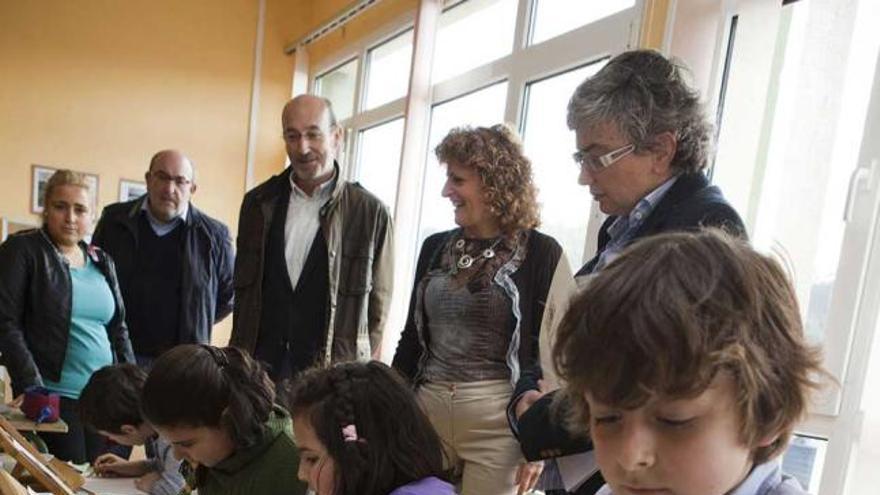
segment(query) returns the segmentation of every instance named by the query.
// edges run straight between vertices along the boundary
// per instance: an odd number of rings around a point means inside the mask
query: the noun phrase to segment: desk
[[[7,406],[0,406],[0,413],[5,418],[19,431],[30,431],[56,433],[64,433],[68,432],[68,425],[62,420],[51,423],[42,423],[38,424],[26,418],[20,409]]]

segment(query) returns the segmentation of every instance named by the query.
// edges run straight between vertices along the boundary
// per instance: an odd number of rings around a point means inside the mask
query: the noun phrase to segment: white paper
[[[595,455],[593,451],[581,453],[555,458],[556,463],[566,491],[573,492],[598,470],[598,466],[595,460]]]
[[[143,495],[144,492],[139,491],[134,484],[135,478],[120,478],[98,477],[87,477],[83,488],[99,495]]]

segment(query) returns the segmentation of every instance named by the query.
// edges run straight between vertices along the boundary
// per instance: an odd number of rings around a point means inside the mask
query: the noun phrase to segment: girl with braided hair
[[[313,368],[299,377],[290,392],[289,408],[293,417],[293,427],[301,452],[298,475],[318,495],[454,495],[454,487],[442,479],[444,456],[440,439],[416,401],[414,394],[399,375],[385,364],[373,361],[366,363],[339,363],[328,368]]]
[[[242,350],[233,347],[219,348],[206,345],[180,345],[162,354],[155,362],[143,387],[142,406],[144,417],[173,448],[175,457],[185,461],[181,466],[189,490],[198,490],[199,495],[303,495],[307,490],[290,468],[298,463],[298,450],[293,440],[291,419],[287,411],[275,403],[275,387],[261,366]]]

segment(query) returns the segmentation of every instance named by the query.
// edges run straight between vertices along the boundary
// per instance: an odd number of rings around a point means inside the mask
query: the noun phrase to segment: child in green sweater
[[[218,348],[207,345],[181,345],[165,353],[155,362],[144,386],[142,400],[144,416],[173,448],[176,456],[184,461],[184,470],[189,490],[197,490],[200,495],[297,495],[306,493],[306,486],[297,479],[298,450],[292,436],[292,426],[289,414],[275,403],[275,387],[261,366],[241,350],[232,347]]]

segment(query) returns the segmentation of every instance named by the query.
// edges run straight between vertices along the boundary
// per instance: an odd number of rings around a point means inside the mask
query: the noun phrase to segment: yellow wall
[[[236,229],[238,205],[244,189],[247,132],[258,2],[251,0],[125,0],[53,0],[0,1],[0,173],[0,216],[39,221],[29,212],[31,163],[62,166],[100,175],[99,205],[117,201],[119,178],[142,179],[151,155],[161,148],[176,147],[185,151],[197,163],[199,190],[193,199],[196,205]],[[215,341],[226,342],[229,327],[229,319],[215,329]]]
[[[262,63],[259,112],[257,122],[257,136],[254,160],[253,185],[258,184],[282,170],[285,163],[285,153],[281,133],[280,117],[283,106],[291,95],[293,57],[284,53],[284,47],[308,30],[311,26],[312,1],[266,0],[264,43],[262,53]]]

